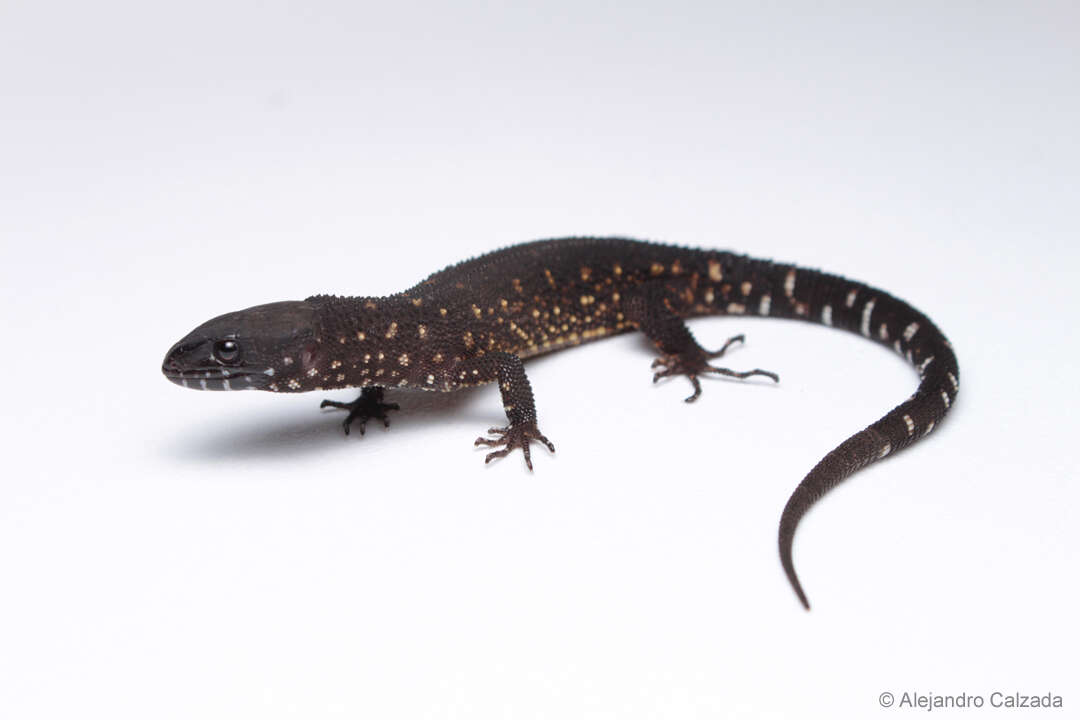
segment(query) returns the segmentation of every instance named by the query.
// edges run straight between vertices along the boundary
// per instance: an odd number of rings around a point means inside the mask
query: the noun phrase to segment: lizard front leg
[[[489,429],[494,438],[478,437],[473,445],[501,448],[488,453],[484,463],[506,456],[515,449],[521,448],[527,467],[532,470],[530,443],[534,440],[545,445],[552,452],[556,451],[553,445],[537,428],[535,405],[532,390],[521,360],[517,355],[505,352],[492,352],[479,357],[463,361],[459,369],[470,384],[494,381],[498,382],[505,412],[509,423],[506,427]]]
[[[371,386],[362,388],[361,394],[356,400],[349,402],[340,402],[329,400],[322,401],[319,408],[333,407],[349,411],[343,422],[344,432],[348,436],[352,422],[359,422],[360,435],[364,435],[367,421],[371,419],[381,419],[385,427],[389,427],[390,422],[387,414],[388,410],[399,410],[399,405],[395,403],[383,403],[384,388]]]

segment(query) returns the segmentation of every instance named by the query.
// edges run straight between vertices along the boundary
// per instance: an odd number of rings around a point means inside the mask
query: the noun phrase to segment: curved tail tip
[[[806,611],[810,611],[810,606],[804,592],[796,580],[793,586],[793,588],[800,602]]]
[[[794,533],[793,528],[788,529],[782,521],[782,525],[779,539],[780,559],[783,570],[792,588],[805,610],[810,611],[810,606],[794,568],[792,552],[793,537]]]
[[[782,557],[782,563],[787,577],[792,588],[805,610],[810,611],[810,605],[792,564],[789,555]]]

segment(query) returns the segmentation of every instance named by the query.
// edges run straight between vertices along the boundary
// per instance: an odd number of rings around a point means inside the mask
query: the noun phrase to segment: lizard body
[[[686,374],[694,387],[688,403],[701,395],[700,374],[779,379],[767,370],[735,371],[710,365],[739,335],[712,354],[699,346],[684,323],[685,318],[707,315],[754,315],[805,320],[857,333],[894,349],[916,367],[922,380],[914,394],[879,420],[844,441],[819,462],[795,489],[780,518],[779,543],[782,567],[804,607],[810,608],[792,564],[792,543],[797,523],[813,503],[852,472],[908,446],[933,430],[952,405],[959,388],[957,359],[947,339],[925,315],[889,293],[835,275],[722,251],[693,249],[618,238],[563,238],[516,245],[445,268],[403,292],[384,297],[311,296],[305,300],[269,304],[223,315],[204,323],[170,349],[161,369],[172,382],[199,389],[259,389],[285,393],[361,387],[361,396],[352,403],[322,402],[349,410],[344,426],[381,418],[398,406],[382,401],[385,387],[445,391],[498,381],[508,424],[475,443],[495,447],[486,462],[520,448],[531,470],[530,442],[553,446],[538,430],[533,394],[521,360],[626,331],[641,330],[659,349],[654,378]]]

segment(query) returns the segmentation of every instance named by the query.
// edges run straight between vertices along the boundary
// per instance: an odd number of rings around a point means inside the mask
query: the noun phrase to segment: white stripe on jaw
[[[205,379],[200,379],[200,386],[202,390],[207,390],[207,383]]]
[[[271,367],[263,371],[267,376],[271,376],[271,377],[275,375],[275,369]]]
[[[225,377],[222,381],[224,390],[232,390],[229,379]]]

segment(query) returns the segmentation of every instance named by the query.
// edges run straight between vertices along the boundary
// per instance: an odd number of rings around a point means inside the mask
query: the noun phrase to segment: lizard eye
[[[213,353],[214,357],[219,361],[226,364],[235,362],[240,357],[240,346],[233,340],[220,340],[215,343]]]

